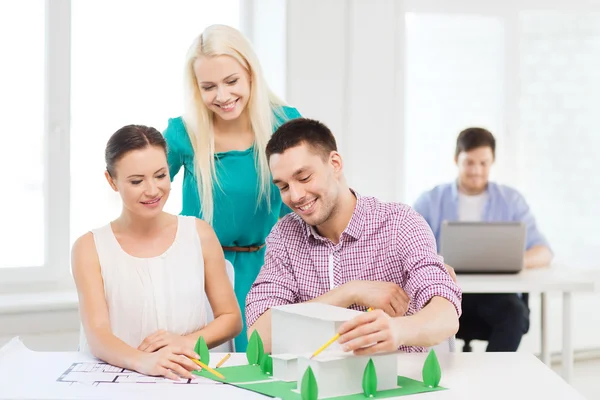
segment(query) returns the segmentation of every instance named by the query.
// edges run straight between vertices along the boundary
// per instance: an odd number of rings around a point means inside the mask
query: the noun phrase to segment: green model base
[[[301,396],[297,389],[297,382],[286,382],[274,379],[269,375],[265,374],[258,365],[243,365],[245,366],[224,367],[217,369],[225,378],[224,380],[220,379],[208,372],[203,370],[198,372],[194,372],[194,374],[217,381],[233,385],[248,390],[269,396],[278,397],[284,400],[301,400]],[[400,376],[397,378],[398,388],[381,391],[377,391],[373,397],[368,397],[361,393],[343,396],[327,398],[333,400],[361,400],[369,398],[381,399],[428,392],[446,390],[442,387],[428,387],[423,382]]]

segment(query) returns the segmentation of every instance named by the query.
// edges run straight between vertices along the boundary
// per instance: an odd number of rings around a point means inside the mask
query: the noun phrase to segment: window
[[[150,125],[163,132],[170,117],[180,116],[183,110],[182,101],[183,64],[187,50],[193,39],[208,25],[220,23],[240,28],[240,1],[183,0],[160,2],[106,0],[102,1],[35,0],[26,2],[14,1],[0,2],[0,45],[5,56],[0,67],[0,107],[7,112],[2,114],[4,144],[0,150],[0,165],[5,172],[5,187],[10,190],[2,198],[3,219],[0,228],[0,291],[69,287],[73,284],[70,272],[70,248],[75,239],[91,229],[107,223],[120,214],[120,200],[104,180],[104,149],[109,136],[121,126],[132,123]],[[181,209],[181,183],[180,178],[174,184],[167,210],[177,214]]]
[[[0,3],[0,45],[3,55],[0,77],[0,106],[2,110],[3,144],[0,148],[0,167],[5,173],[3,178],[6,191],[2,197],[3,216],[0,231],[2,247],[0,254],[0,269],[24,267],[41,267],[46,263],[45,211],[44,162],[45,158],[44,99],[45,94],[44,85],[45,62],[44,58],[45,32],[45,9],[43,1],[31,2],[10,1]]]
[[[103,0],[72,2],[72,81],[71,176],[71,242],[90,229],[99,227],[119,216],[121,204],[120,197],[110,188],[105,179],[104,149],[109,136],[122,126],[129,124],[140,124],[152,126],[162,132],[166,128],[169,118],[180,116],[183,110],[182,97],[183,65],[188,48],[194,38],[208,25],[220,23],[239,28],[239,5],[237,0],[215,1],[208,0],[160,2]],[[173,214],[181,211],[181,174],[178,174],[165,209]]]

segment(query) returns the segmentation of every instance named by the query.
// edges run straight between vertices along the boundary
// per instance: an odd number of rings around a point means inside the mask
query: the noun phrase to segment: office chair
[[[471,340],[478,340],[487,341],[491,333],[491,329],[486,325],[477,320],[471,320],[467,318],[465,319],[461,319],[460,323],[461,327],[469,327],[466,332],[462,332],[460,328],[457,334],[456,333],[456,338],[460,339],[464,341],[463,352],[472,352],[472,348],[470,344]],[[521,298],[527,307],[529,307],[529,293],[523,293]]]
[[[434,349],[438,354],[443,353],[455,352],[455,337],[453,336],[444,341],[437,345],[431,347],[431,349]]]

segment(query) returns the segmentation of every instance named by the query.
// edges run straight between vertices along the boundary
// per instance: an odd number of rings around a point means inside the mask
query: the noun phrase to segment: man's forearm
[[[314,302],[327,304],[346,308],[354,304],[355,300],[351,284],[345,284],[330,291],[316,298],[307,301],[307,303]],[[271,353],[271,310],[267,309],[256,321],[253,325],[247,329],[248,338],[254,330],[257,330],[261,337],[265,351]]]
[[[355,295],[354,290],[353,292],[352,282],[348,283],[340,286],[322,295],[306,302],[310,303],[311,302],[322,303],[340,307],[346,308],[350,306],[356,302]]]
[[[525,252],[525,256],[524,261],[525,268],[536,268],[540,267],[547,266],[551,263],[553,256],[552,252],[546,246],[540,245],[536,245],[531,248]]]
[[[459,319],[454,306],[451,302],[444,298],[436,296],[432,298],[428,304],[419,312],[411,316],[395,318],[396,329],[395,330],[401,345],[430,347],[438,344],[457,333],[459,326]]]

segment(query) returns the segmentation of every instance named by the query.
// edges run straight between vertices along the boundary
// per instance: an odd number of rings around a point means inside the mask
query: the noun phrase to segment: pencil
[[[338,333],[316,351],[313,354],[310,358],[311,359],[318,355],[319,354],[330,345],[337,340],[340,336],[340,334]]]
[[[219,378],[224,380],[225,378],[223,375],[209,367],[205,364],[202,362],[196,359],[192,358],[190,358],[192,361],[201,367]]]
[[[311,359],[318,355],[319,354],[330,345],[338,339],[339,339],[340,335],[339,333],[338,333],[316,351],[313,354],[310,358]],[[367,311],[368,312],[372,311],[374,309],[370,307],[369,307]]]
[[[224,364],[231,356],[231,354],[229,353],[221,359],[217,364],[215,368],[215,369],[218,368]]]

